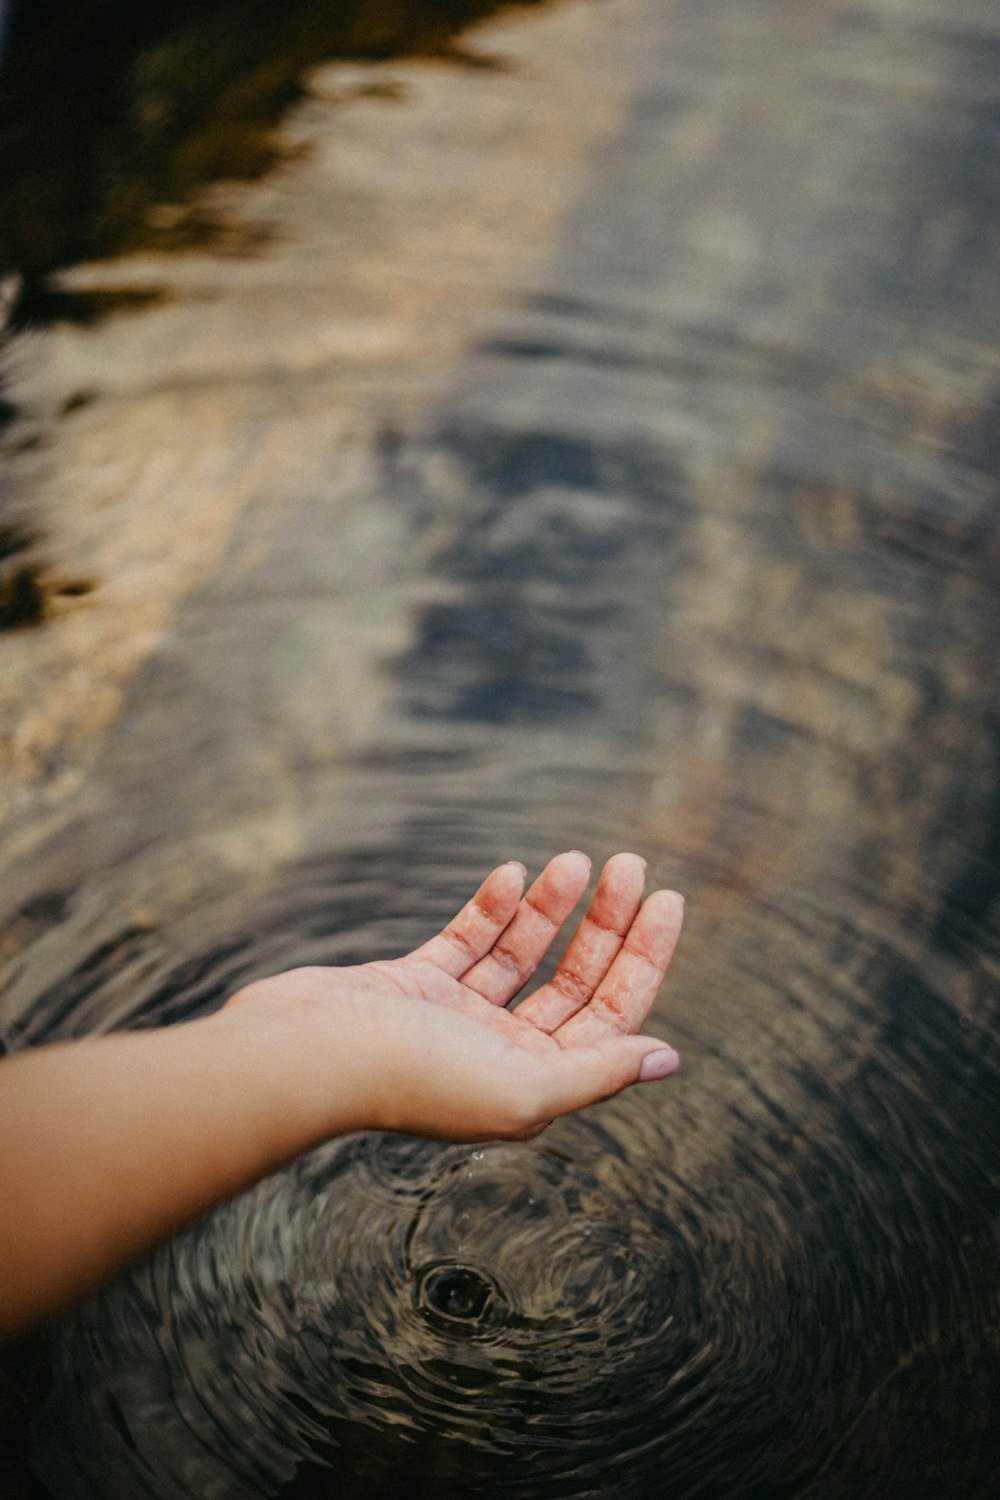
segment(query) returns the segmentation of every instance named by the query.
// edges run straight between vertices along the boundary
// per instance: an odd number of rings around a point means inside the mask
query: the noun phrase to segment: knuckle
[[[562,965],[555,973],[550,982],[552,987],[567,998],[575,1002],[588,999],[591,993],[591,987],[580,975]]]
[[[476,956],[474,948],[470,941],[455,923],[450,923],[442,930],[442,936],[450,943],[459,948],[466,954],[474,958]]]
[[[491,955],[503,969],[520,979],[524,978],[524,969],[513,952],[508,948],[495,944],[491,951]]]
[[[555,921],[548,912],[543,909],[533,897],[530,891],[523,897],[524,905],[532,911],[549,929],[556,930],[560,924]]]
[[[588,913],[585,921],[591,924],[601,932],[620,940],[628,930],[629,924],[626,920],[618,920],[613,913],[607,913],[599,908],[596,912],[593,908]]]
[[[594,1004],[599,1012],[600,1018],[617,1029],[627,1029],[628,1019],[627,1000],[618,993],[608,991],[595,998]]]
[[[631,958],[652,971],[659,972],[659,966],[647,947],[644,943],[628,940],[623,945],[623,951]]]

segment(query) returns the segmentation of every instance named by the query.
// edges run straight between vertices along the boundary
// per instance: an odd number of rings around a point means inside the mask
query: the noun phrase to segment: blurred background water
[[[634,847],[689,900],[685,936],[655,1021],[685,1058],[679,1078],[554,1126],[535,1144],[467,1149],[364,1135],[318,1151],[204,1221],[51,1334],[8,1353],[0,1393],[7,1492],[59,1497],[429,1496],[992,1497],[997,1478],[998,936],[997,460],[1000,455],[1000,19],[991,0],[710,0],[577,0],[498,11],[488,4],[23,3],[13,11],[0,78],[0,257],[5,315],[0,510],[0,943],[4,1045],[184,1019],[281,966],[393,955],[429,934],[495,860]]]

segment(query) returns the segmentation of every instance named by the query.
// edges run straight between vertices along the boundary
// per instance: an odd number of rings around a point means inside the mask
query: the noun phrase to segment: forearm
[[[331,1028],[311,1012],[272,1020],[237,1007],[194,1022],[156,1031],[121,1034],[44,1047],[0,1063],[0,1206],[0,1334],[8,1334],[56,1310],[115,1273],[160,1240],[320,1140],[364,1125],[364,1086],[356,1050],[338,1046]]]
[[[459,1141],[531,1138],[555,1118],[676,1070],[678,1055],[656,1038],[639,1034],[677,940],[683,903],[677,893],[655,892],[643,903],[644,864],[633,855],[617,855],[605,866],[589,911],[551,981],[512,1009],[508,1008],[582,893],[590,872],[587,857],[573,850],[551,861],[521,901],[525,871],[516,861],[498,867],[443,931],[402,959],[345,968],[301,968],[253,983],[213,1016],[172,1028],[83,1040],[21,1054],[0,1064],[0,1335],[59,1310],[187,1223],[315,1144],[351,1130],[388,1129]]]

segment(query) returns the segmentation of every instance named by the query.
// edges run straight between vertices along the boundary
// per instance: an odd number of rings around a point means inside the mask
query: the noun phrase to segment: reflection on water
[[[18,791],[1,857],[10,1046],[117,1025],[167,1023],[215,1005],[245,979],[297,962],[346,962],[396,952],[426,935],[491,861],[517,854],[536,866],[555,849],[638,847],[688,898],[688,926],[659,1024],[685,1056],[678,1080],[558,1124],[531,1146],[456,1147],[362,1135],[319,1150],[206,1220],[70,1319],[52,1339],[52,1386],[36,1415],[35,1463],[53,1497],[320,1496],[720,1497],[989,1496],[996,1471],[998,1058],[997,533],[1000,25],[980,1],[746,6],[612,0],[508,18],[472,40],[506,65],[476,72],[410,64],[350,73],[361,102],[340,108],[346,73],[328,73],[288,129],[310,152],[261,207],[281,229],[264,255],[217,278],[209,257],[169,272],[165,306],[84,331],[57,326],[24,345],[16,392],[50,449],[13,465],[15,495],[39,487],[97,590],[37,631],[10,636],[13,668],[70,684],[83,627],[92,652],[87,702],[39,717],[4,773]],[[123,663],[101,629],[131,608],[146,634]],[[177,533],[162,564],[139,545],[158,504]],[[74,517],[103,499],[117,517],[118,549]],[[51,415],[87,381],[98,394],[71,418]],[[129,571],[156,584],[157,609],[128,591]]]
[[[25,279],[18,315],[24,320],[57,315],[91,319],[112,307],[155,295],[135,288],[71,298],[47,281],[48,274],[74,261],[146,245],[177,249],[208,242],[230,251],[252,251],[261,241],[260,227],[221,222],[204,201],[193,202],[195,191],[220,178],[258,177],[289,154],[272,129],[288,106],[302,97],[302,70],[328,57],[386,58],[402,54],[462,57],[454,34],[497,7],[498,0],[392,0],[290,0],[278,7],[265,0],[148,0],[141,6],[123,6],[116,0],[21,0],[14,8],[0,95],[0,276],[12,270]],[[0,45],[4,42],[3,9],[0,5]]]

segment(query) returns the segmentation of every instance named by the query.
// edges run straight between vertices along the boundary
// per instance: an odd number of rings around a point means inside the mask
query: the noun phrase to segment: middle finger
[[[523,897],[513,918],[486,955],[462,976],[462,983],[496,1005],[506,1005],[533,974],[560,928],[581,897],[589,880],[590,860],[579,851],[569,851],[552,859]]]
[[[640,907],[645,881],[646,863],[635,854],[621,853],[612,857],[605,866],[586,916],[571,941],[551,981],[517,1007],[517,1016],[551,1033],[587,1004],[611,966]]]

